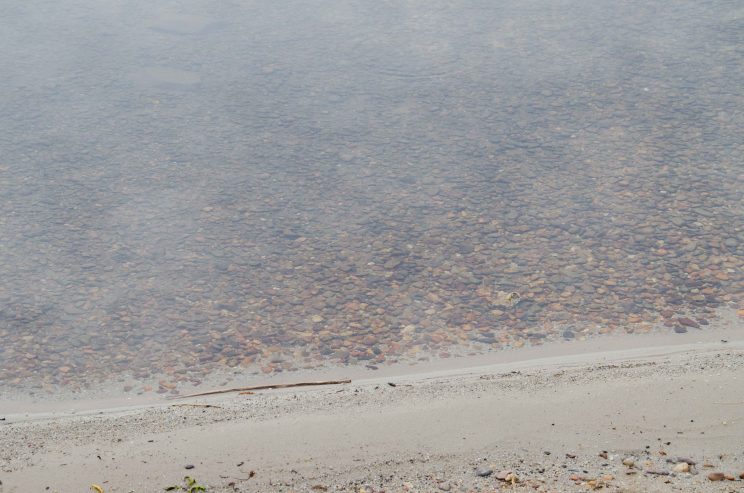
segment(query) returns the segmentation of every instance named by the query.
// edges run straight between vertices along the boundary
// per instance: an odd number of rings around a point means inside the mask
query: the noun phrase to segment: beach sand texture
[[[154,492],[178,483],[189,474],[213,492],[310,491],[390,492],[395,491],[587,491],[598,487],[613,491],[742,491],[743,481],[710,481],[708,474],[721,472],[735,478],[744,471],[744,342],[740,331],[728,332],[728,340],[657,346],[649,344],[631,349],[559,356],[464,369],[364,379],[345,385],[168,401],[158,406],[42,415],[5,415],[0,435],[2,493],[34,491],[86,491],[93,482],[108,492]],[[171,406],[175,404],[208,404],[215,407]],[[500,480],[510,471],[515,483]],[[686,469],[682,462],[695,462],[689,474]]]

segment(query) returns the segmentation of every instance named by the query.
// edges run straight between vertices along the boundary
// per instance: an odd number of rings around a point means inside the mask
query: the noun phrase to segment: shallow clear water
[[[703,330],[720,307],[743,307],[744,225],[744,11],[738,1],[503,1],[137,2],[32,0],[2,7],[0,68],[0,388],[77,388],[112,378],[143,382],[165,372],[167,384],[200,381],[208,372],[229,367],[268,373],[328,364],[379,364],[431,355],[441,357],[614,332]]]

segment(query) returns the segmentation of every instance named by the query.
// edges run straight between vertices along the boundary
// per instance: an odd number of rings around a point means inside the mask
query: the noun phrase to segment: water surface
[[[128,2],[79,0],[56,2],[34,0],[2,6],[0,68],[0,389],[54,392],[119,380],[129,392],[197,384],[211,371],[275,372],[329,365],[369,365],[458,355],[617,332],[703,331],[719,309],[743,308],[744,226],[744,10],[738,1],[481,0],[445,1]]]

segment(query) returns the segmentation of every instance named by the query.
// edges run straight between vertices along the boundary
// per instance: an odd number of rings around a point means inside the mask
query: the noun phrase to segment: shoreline
[[[534,491],[584,491],[601,484],[624,491],[736,491],[743,481],[708,481],[709,472],[744,473],[744,422],[741,411],[744,406],[744,336],[728,329],[726,342],[696,341],[670,345],[645,344],[611,351],[547,356],[455,369],[440,368],[397,376],[380,371],[346,385],[265,391],[248,396],[233,394],[167,401],[155,406],[21,416],[4,413],[0,440],[2,493],[45,490],[82,491],[95,482],[108,492],[160,491],[190,474],[214,492],[253,491],[438,491],[496,491],[505,484],[494,477],[507,469],[519,477],[513,488]],[[676,473],[673,458],[681,456],[696,461],[695,474]],[[631,456],[636,464],[630,469],[621,462]],[[493,472],[482,478],[474,473],[479,468]],[[174,406],[170,404],[207,404],[214,407]],[[604,338],[598,344],[617,344]]]
[[[553,341],[538,345],[490,351],[479,354],[446,358],[432,357],[426,361],[400,362],[375,366],[374,371],[365,365],[337,366],[266,375],[233,371],[229,372],[217,371],[201,385],[183,389],[186,394],[221,388],[307,381],[348,379],[364,382],[378,379],[425,375],[436,376],[456,375],[489,370],[503,364],[518,367],[558,364],[578,364],[604,353],[631,358],[649,356],[659,351],[701,349],[705,346],[713,347],[722,340],[736,339],[744,330],[744,322],[733,310],[719,311],[719,316],[709,328],[690,331],[682,334],[656,331],[638,334],[630,333],[598,335],[581,340]],[[170,398],[178,396],[149,393],[137,395],[120,391],[121,382],[104,384],[97,390],[71,393],[43,394],[33,397],[21,392],[5,391],[0,406],[0,415],[41,417],[55,414],[95,412],[167,405]]]

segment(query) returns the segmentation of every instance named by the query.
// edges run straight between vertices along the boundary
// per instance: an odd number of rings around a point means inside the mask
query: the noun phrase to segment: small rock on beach
[[[711,481],[722,481],[726,478],[724,473],[720,472],[710,472],[707,477]]]

